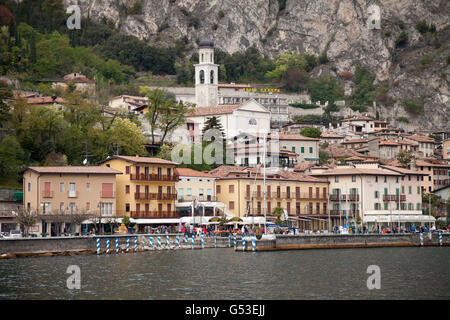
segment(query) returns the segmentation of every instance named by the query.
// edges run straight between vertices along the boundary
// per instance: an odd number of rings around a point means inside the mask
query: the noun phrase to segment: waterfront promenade
[[[229,237],[216,237],[198,236],[193,239],[182,234],[136,234],[114,235],[102,235],[71,237],[50,237],[36,238],[0,239],[0,259],[39,256],[87,254],[104,254],[129,253],[153,250],[162,250],[205,249],[212,248],[223,249],[227,248],[236,250],[237,252],[312,249],[355,248],[394,247],[450,246],[450,234],[435,232],[433,233],[361,234],[338,235],[334,234],[302,235],[271,235],[258,241],[253,237],[245,237],[245,245],[241,236],[236,236],[236,242],[233,235]]]

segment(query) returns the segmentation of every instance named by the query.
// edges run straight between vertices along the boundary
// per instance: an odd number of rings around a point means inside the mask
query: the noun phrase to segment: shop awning
[[[101,222],[100,223],[104,224],[113,223],[117,223],[121,224],[122,222],[122,218],[113,218],[115,217],[107,218],[103,218],[105,217],[101,218]],[[89,219],[82,221],[82,224],[92,224],[100,222],[98,221],[94,221],[90,219]],[[130,223],[136,223],[137,220],[132,218],[130,218]]]
[[[430,222],[435,222],[436,220],[433,216],[423,215],[369,215],[365,215],[363,218],[363,222],[366,223],[386,223],[391,222],[395,223],[396,222],[405,223],[409,222],[410,223],[414,223],[423,222],[421,223]]]

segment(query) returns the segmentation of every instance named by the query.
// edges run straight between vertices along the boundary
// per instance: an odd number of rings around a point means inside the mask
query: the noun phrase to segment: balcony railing
[[[135,193],[135,200],[176,200],[177,198],[177,193]]]
[[[42,193],[42,197],[45,198],[53,198],[54,196],[54,192],[52,191],[45,191],[45,189]]]
[[[333,209],[331,210],[330,211],[330,215],[340,215],[345,216],[346,212],[348,217],[359,215],[359,210],[337,210]]]
[[[67,197],[70,198],[78,198],[79,194],[79,192],[77,191],[67,191]]]
[[[201,196],[180,196],[176,199],[180,202],[186,202],[196,200],[201,202],[204,201],[210,201],[214,202],[218,200],[217,199],[215,196],[208,195],[205,195]]]
[[[386,202],[390,201],[394,201],[398,202],[399,200],[399,196],[397,195],[388,195],[384,194],[383,197],[383,201]],[[400,202],[405,202],[406,200],[406,195],[400,195]]]
[[[115,198],[115,192],[106,192],[100,191],[100,197],[103,198]]]
[[[331,195],[330,196],[330,201],[359,201],[359,194],[333,194]]]
[[[178,212],[176,211],[131,211],[130,214],[131,218],[146,218],[150,219],[155,218],[178,218],[179,216]]]
[[[169,175],[149,174],[130,174],[130,180],[149,181],[167,181],[172,182],[179,181],[179,176],[177,175]]]
[[[311,199],[316,200],[325,200],[327,199],[327,195],[320,194],[320,195],[306,193],[302,193],[290,192],[291,193],[283,192],[267,192],[266,197],[266,199],[302,199],[307,200]],[[254,199],[262,199],[264,198],[264,194],[263,192],[257,193],[259,192],[253,192],[252,194]],[[251,197],[249,193],[245,193],[245,199],[250,199]]]

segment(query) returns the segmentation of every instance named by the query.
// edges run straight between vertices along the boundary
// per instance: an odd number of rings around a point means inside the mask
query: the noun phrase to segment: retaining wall
[[[330,248],[356,248],[379,247],[421,246],[420,237],[420,233],[410,233],[406,234],[387,234],[383,235],[375,234],[336,235],[278,235],[272,240],[264,239],[256,241],[256,251],[286,250],[295,249]],[[436,231],[435,233],[428,233],[423,233],[423,246],[440,246],[439,235]],[[238,243],[237,250],[244,251],[252,251],[252,244],[249,237],[247,239],[245,249],[242,246],[242,240]],[[442,234],[442,244],[446,246],[450,244],[450,234]]]

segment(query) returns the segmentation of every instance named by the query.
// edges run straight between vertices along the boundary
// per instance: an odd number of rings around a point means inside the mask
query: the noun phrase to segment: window
[[[421,203],[417,203],[416,208],[416,210],[421,210]]]
[[[387,176],[384,176],[384,183],[387,183]]]
[[[205,189],[201,188],[199,190],[199,196],[201,196],[201,198],[204,194],[204,190]]]
[[[89,192],[90,192],[90,184],[88,181],[86,184],[86,191]]]
[[[90,210],[90,202],[86,202],[86,210]]]
[[[125,205],[125,210],[126,212],[130,212],[130,205],[131,204],[127,203]]]
[[[64,182],[61,182],[60,185],[60,192],[64,192]]]
[[[222,186],[218,185],[216,187],[216,194],[220,194],[221,192],[221,187]]]
[[[126,174],[130,174],[130,166],[126,166],[125,168]]]
[[[32,191],[31,190],[31,184],[29,181],[28,186],[28,192]]]
[[[377,184],[378,180],[378,176],[375,176],[375,181]]]
[[[301,153],[304,153],[304,147],[301,147]]]
[[[313,151],[313,147],[309,147],[309,153],[311,153],[312,155]]]
[[[69,183],[69,197],[76,197],[75,183]]]
[[[405,187],[403,186],[401,186],[401,193],[404,194],[405,194]]]
[[[408,189],[408,194],[412,194],[412,186],[409,186]]]
[[[374,192],[374,196],[377,200],[379,197],[379,192],[377,191]]]
[[[128,194],[130,193],[130,187],[131,186],[127,185],[125,187],[125,193]]]
[[[335,176],[335,182],[339,182],[339,177],[337,176]]]
[[[295,146],[292,146],[292,152],[295,152]]]
[[[388,210],[388,202],[385,202],[384,205],[384,210]]]
[[[234,210],[234,201],[230,201],[229,204],[229,208],[230,210]]]
[[[234,193],[234,185],[229,185],[229,193]]]
[[[356,182],[356,177],[354,174],[352,177],[352,182]]]
[[[64,213],[65,209],[64,204],[62,201],[60,204],[60,212],[63,213]]]
[[[183,200],[183,188],[179,188],[178,191],[178,200]]]
[[[384,188],[384,194],[387,195],[388,195],[388,188]]]
[[[374,209],[377,210],[381,210],[381,204],[379,203],[374,203]]]

